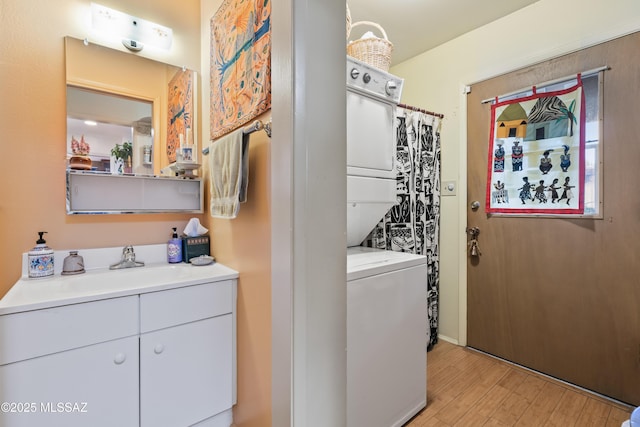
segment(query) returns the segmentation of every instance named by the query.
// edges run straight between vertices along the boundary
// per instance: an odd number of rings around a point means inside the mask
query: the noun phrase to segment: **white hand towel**
[[[240,202],[246,201],[246,194],[248,182],[248,138],[241,128],[224,136],[211,144],[210,150],[211,212],[212,217],[231,219],[237,217]]]

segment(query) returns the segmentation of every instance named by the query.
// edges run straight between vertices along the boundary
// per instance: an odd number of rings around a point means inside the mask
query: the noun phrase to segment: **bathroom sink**
[[[84,291],[91,290],[99,292],[111,292],[119,290],[130,289],[131,287],[142,288],[149,286],[154,286],[179,282],[179,284],[194,278],[194,270],[197,270],[188,264],[151,264],[143,267],[112,270],[99,270],[87,272],[86,274],[64,278],[63,289],[70,291]]]
[[[79,251],[84,258],[85,273],[70,275],[62,275],[62,261],[69,253],[68,249],[55,252],[57,270],[53,276],[35,279],[29,278],[27,274],[28,258],[27,253],[23,253],[23,275],[0,300],[0,315],[57,306],[146,293],[237,278],[238,272],[217,262],[209,265],[196,266],[186,263],[169,264],[166,260],[166,245],[162,244],[140,245],[135,247],[137,258],[144,266],[112,270],[108,267],[121,257],[123,251],[121,247],[86,249]]]
[[[85,273],[76,275],[57,275],[49,278],[39,279],[24,278],[19,280],[0,301],[0,315],[36,309],[151,292],[229,279],[238,278],[238,272],[218,263],[205,266],[194,266],[184,263],[175,264],[159,263],[155,264],[151,263],[142,267],[117,270],[101,269],[89,270]]]

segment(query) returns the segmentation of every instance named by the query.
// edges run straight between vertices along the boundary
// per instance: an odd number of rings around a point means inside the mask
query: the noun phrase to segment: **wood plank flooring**
[[[452,426],[576,426],[620,427],[623,421],[628,419],[632,408],[616,403],[563,383],[529,371],[481,353],[440,340],[428,355],[427,372],[427,407],[407,423],[405,427]]]

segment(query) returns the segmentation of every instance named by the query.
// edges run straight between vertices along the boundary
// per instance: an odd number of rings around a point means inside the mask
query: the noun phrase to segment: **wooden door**
[[[640,35],[637,33],[473,85],[468,98],[468,227],[478,227],[481,257],[468,257],[468,345],[552,376],[634,405],[640,405],[640,221],[640,197],[636,188],[640,180],[640,58],[637,54]],[[491,106],[480,101],[525,87],[603,66],[612,67],[604,73],[603,99],[603,219],[524,218],[488,216],[484,211]],[[472,201],[481,201],[481,208],[471,209]]]

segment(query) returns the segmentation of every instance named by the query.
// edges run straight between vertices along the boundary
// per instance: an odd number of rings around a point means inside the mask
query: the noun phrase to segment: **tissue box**
[[[210,255],[210,244],[209,235],[204,236],[190,237],[182,237],[182,246],[183,260],[188,263],[191,258],[197,257],[201,255]]]

